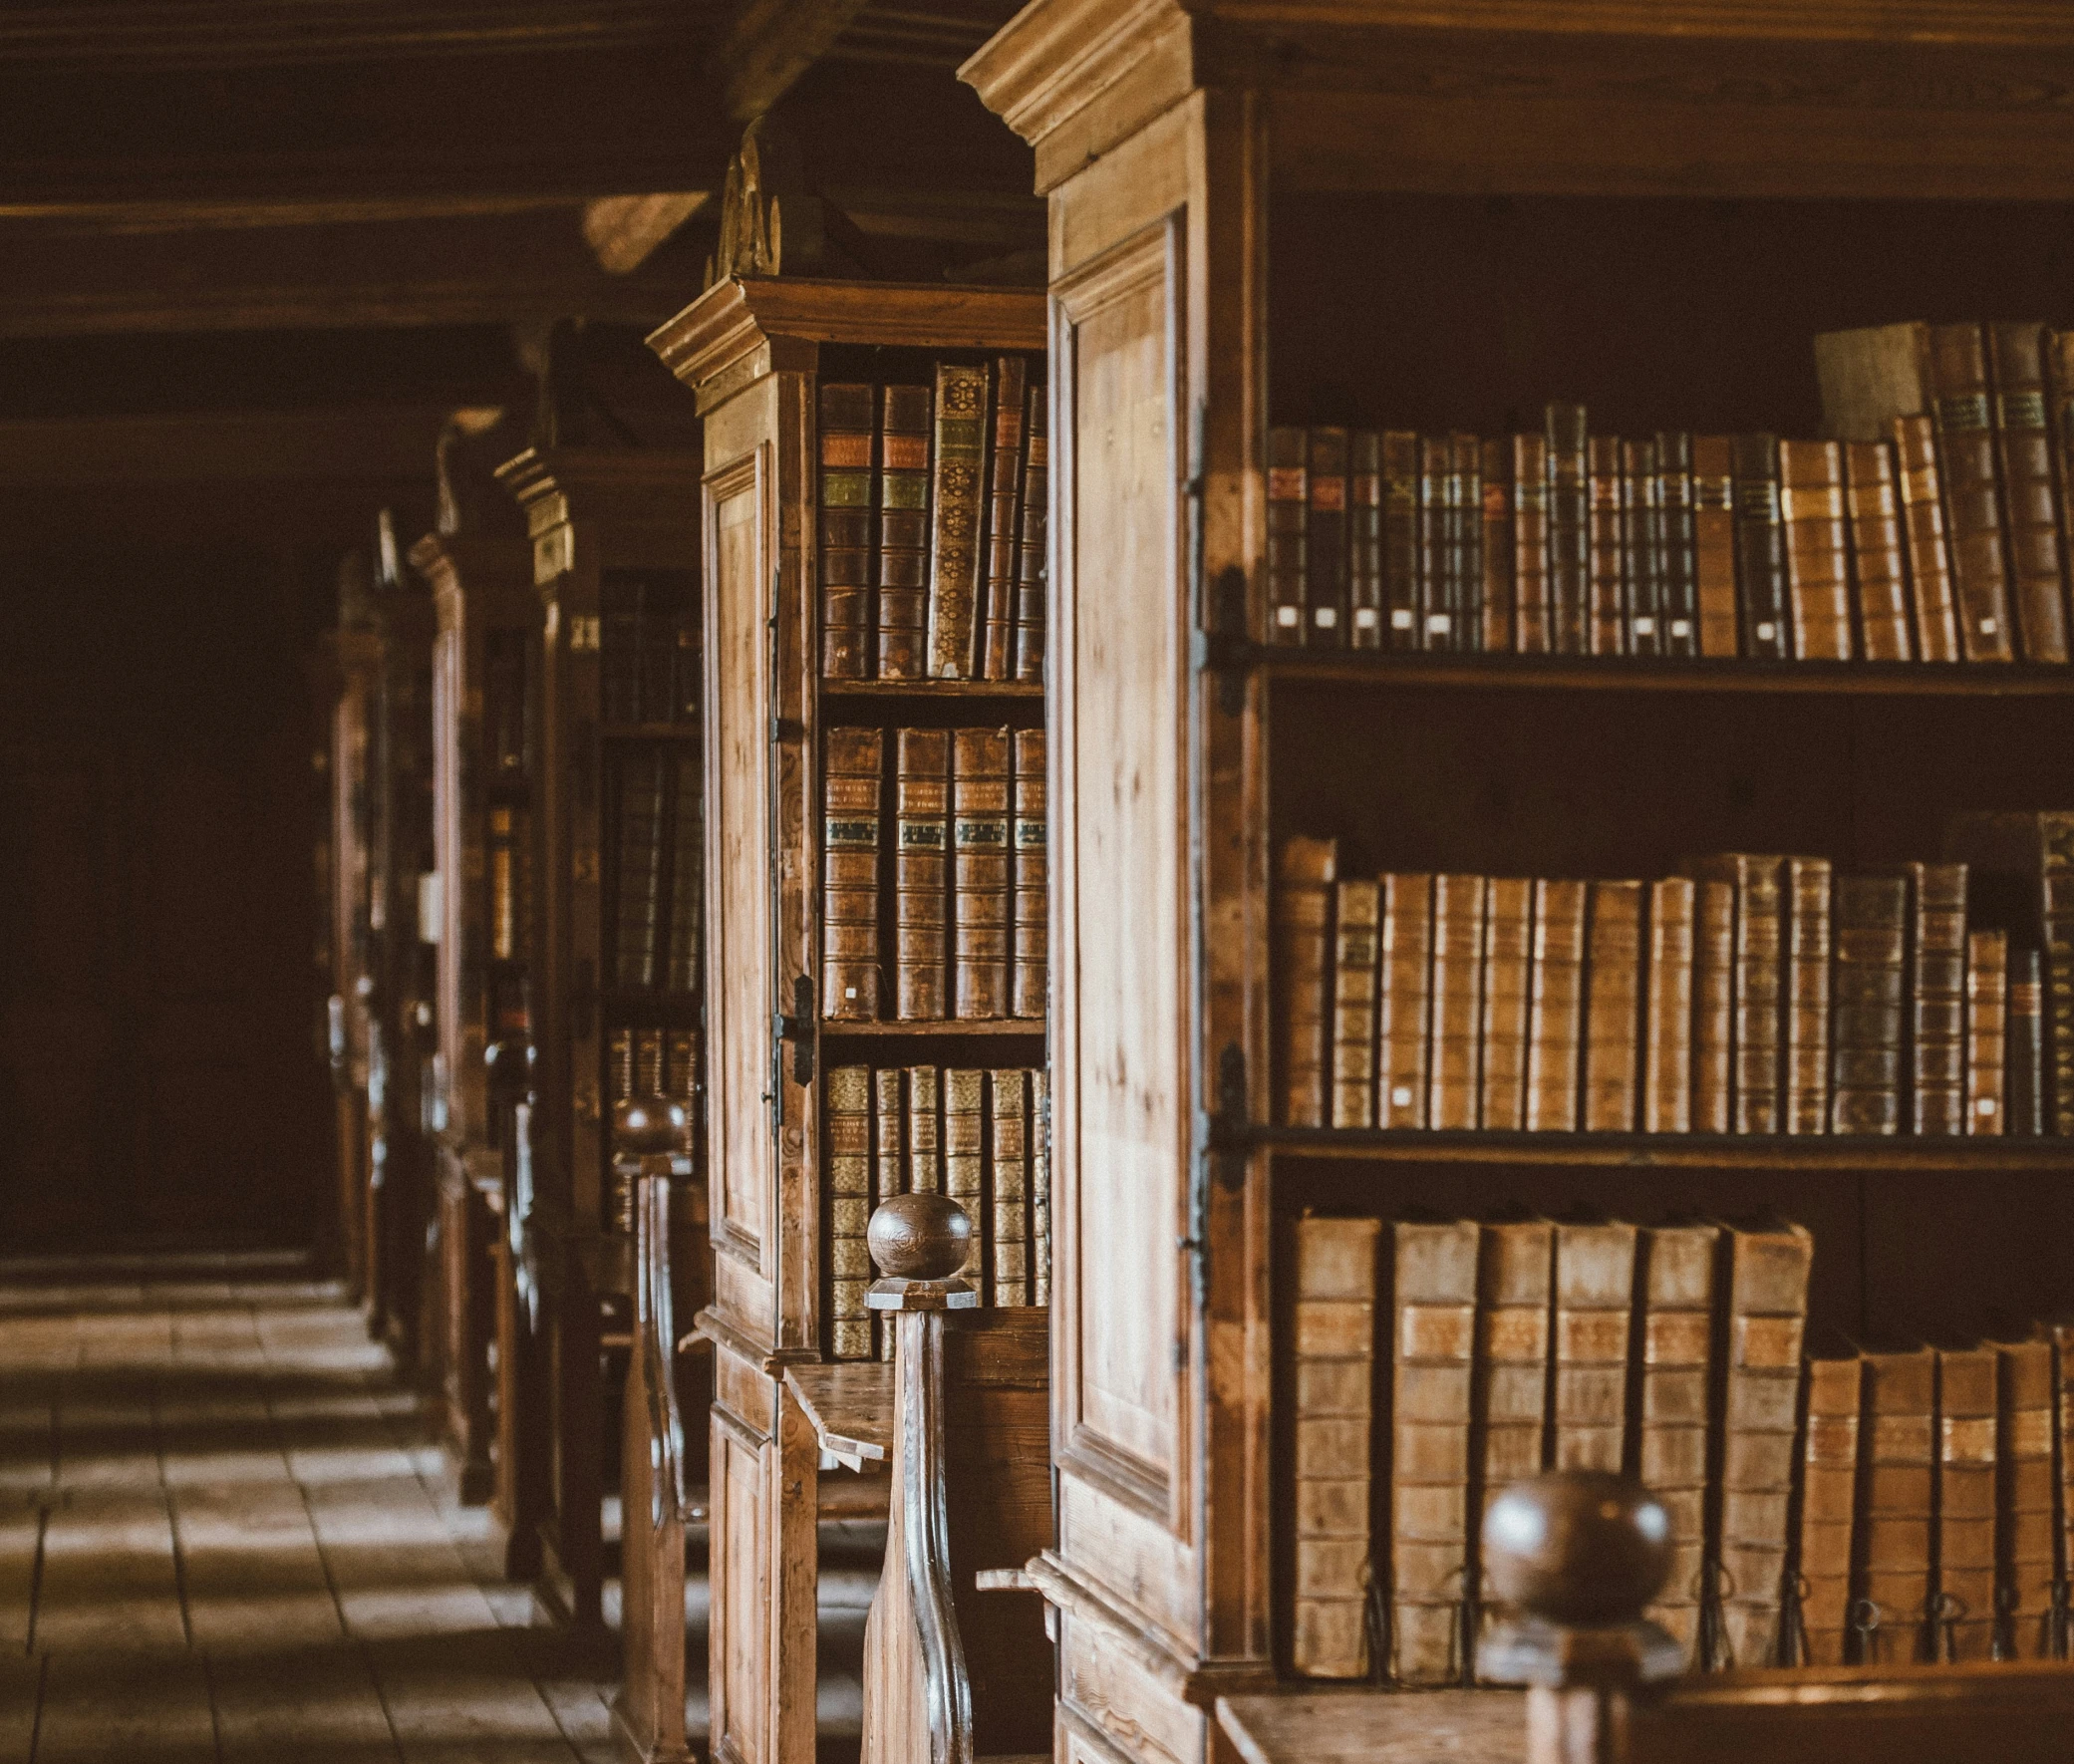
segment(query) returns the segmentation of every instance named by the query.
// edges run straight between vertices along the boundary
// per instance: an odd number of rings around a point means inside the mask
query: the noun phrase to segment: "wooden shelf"
[[[916,699],[1009,699],[1023,701],[1041,701],[1044,690],[1042,684],[1014,681],[929,679],[919,680],[857,680],[824,678],[819,685],[822,699],[865,698]]]
[[[918,1037],[951,1035],[1012,1036],[1042,1037],[1046,1025],[1039,1019],[999,1019],[995,1020],[947,1020],[860,1022],[821,1020],[820,1033],[829,1037]]]
[[[2074,1139],[2053,1138],[1597,1134],[1271,1127],[1252,1130],[1252,1142],[1289,1155],[1395,1163],[1474,1163],[1572,1168],[1715,1168],[1848,1173],[1877,1170],[2074,1170]]]

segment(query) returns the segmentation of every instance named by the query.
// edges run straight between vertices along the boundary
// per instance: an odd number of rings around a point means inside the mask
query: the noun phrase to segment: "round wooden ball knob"
[[[615,1150],[625,1156],[667,1155],[680,1149],[686,1142],[690,1124],[688,1111],[680,1098],[648,1097],[621,1101],[614,1106],[613,1140]]]
[[[1565,1625],[1611,1624],[1634,1620],[1662,1586],[1671,1566],[1670,1525],[1666,1510],[1636,1482],[1596,1470],[1547,1473],[1507,1488],[1487,1510],[1482,1529],[1483,1561],[1498,1597],[1534,1617]]]
[[[957,1275],[969,1258],[973,1233],[970,1218],[959,1204],[943,1195],[918,1193],[898,1196],[884,1203],[870,1218],[867,1234],[868,1249],[874,1264],[884,1276],[939,1283]]]

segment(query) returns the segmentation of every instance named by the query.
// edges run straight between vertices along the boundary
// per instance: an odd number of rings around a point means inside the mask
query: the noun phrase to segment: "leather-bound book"
[[[1936,1411],[1935,1352],[1927,1349],[1865,1354],[1863,1477],[1860,1488],[1862,1597],[1870,1602],[1878,1621],[1868,1636],[1862,1664],[1909,1663],[1927,1658],[1927,1623],[1932,1588]]]
[[[1375,1040],[1379,935],[1380,885],[1370,879],[1337,882],[1333,926],[1331,1124],[1335,1127],[1368,1128],[1375,1124]]]
[[[907,1110],[904,1135],[907,1154],[907,1192],[927,1194],[944,1193],[944,1154],[942,1120],[942,1071],[936,1066],[915,1066],[906,1069]]]
[[[832,1021],[874,1021],[880,1016],[880,969],[878,899],[883,731],[838,726],[827,732],[823,774],[822,1015]]]
[[[935,416],[931,495],[932,510],[927,628],[928,675],[933,678],[971,679],[977,676],[978,604],[982,581],[981,531],[985,499],[984,472],[987,437],[988,379],[987,369],[940,362],[936,369]]]
[[[1646,1614],[1676,1638],[1692,1664],[1698,1630],[1706,1542],[1713,1319],[1719,1230],[1711,1224],[1662,1226],[1641,1233],[1639,1377],[1635,1412],[1637,1477],[1664,1508],[1670,1522],[1671,1567],[1662,1590]]]
[[[2056,1556],[2053,1346],[2047,1338],[1994,1344],[1997,1361],[1997,1514],[1996,1543],[1998,1604],[2006,1608],[2008,1650],[2019,1659],[2047,1657]]]
[[[1908,661],[1915,659],[1903,520],[1892,444],[1883,441],[1842,442],[1850,530],[1852,590],[1865,659],[1878,662]]]
[[[1971,1349],[1938,1351],[1938,1481],[1936,1498],[1938,1617],[1943,1657],[1961,1660],[1989,1659],[1996,1629],[1997,1390],[1998,1354],[1990,1344]]]
[[[1829,1130],[1832,922],[1832,864],[1825,858],[1790,857],[1785,860],[1782,906],[1785,911],[1784,1102],[1783,1127],[1790,1134],[1814,1134]]]
[[[1732,1126],[1735,952],[1735,889],[1730,881],[1700,880],[1694,890],[1692,1131],[1706,1133],[1728,1133]]]
[[[889,385],[883,389],[879,444],[879,555],[877,609],[877,674],[882,679],[920,679],[926,675],[924,648],[929,561],[931,460],[932,391],[929,386]]]
[[[1027,443],[1018,523],[1016,618],[1014,676],[1021,683],[1042,682],[1046,624],[1045,605],[1047,506],[1049,475],[1046,391],[1041,383],[1029,388],[1026,424]]]
[[[1721,1382],[1719,1558],[1724,1579],[1723,1629],[1733,1663],[1739,1666],[1769,1665],[1779,1658],[1779,1625],[1798,1433],[1798,1400],[1812,1239],[1803,1226],[1727,1229],[1725,1367]]]
[[[1309,445],[1306,430],[1280,425],[1270,429],[1267,440],[1267,644],[1281,646],[1301,646],[1305,640],[1307,624],[1309,519],[1308,461]]]
[[[1422,648],[1419,621],[1420,591],[1420,521],[1419,517],[1420,451],[1418,436],[1406,431],[1384,431],[1379,438],[1382,478],[1382,567],[1383,647],[1397,652]]]
[[[818,533],[821,599],[821,671],[826,678],[867,678],[871,663],[870,554],[876,389],[869,384],[825,382],[819,387],[820,516]]]
[[[1736,1133],[1776,1133],[1782,1129],[1780,1046],[1783,859],[1773,856],[1726,854],[1701,859],[1688,867],[1698,880],[1725,882],[1733,886],[1733,968],[1731,1026],[1731,1127]]]
[[[873,1150],[871,1198],[874,1208],[906,1191],[908,1182],[904,1129],[903,1070],[895,1066],[873,1070],[871,1077],[873,1128]]]
[[[1661,607],[1663,622],[1663,655],[1688,659],[1700,655],[1696,522],[1693,492],[1693,440],[1686,432],[1667,432],[1656,435],[1657,498],[1661,522]]]
[[[687,993],[698,990],[703,913],[704,822],[702,808],[703,770],[697,754],[681,751],[676,761],[672,816],[672,842],[667,970],[664,983],[672,992]]]
[[[1050,1117],[1048,1069],[1042,1066],[1031,1070],[1031,1143],[1032,1305],[1048,1308],[1050,1298],[1051,1236],[1050,1211]]]
[[[1905,1016],[1910,1130],[1924,1135],[1953,1135],[1965,1132],[1965,932],[1968,879],[1965,864],[1912,862],[1902,867],[1910,889],[1908,973]]]
[[[1515,648],[1517,574],[1514,558],[1514,522],[1511,493],[1509,446],[1504,441],[1486,441],[1480,443],[1481,523],[1481,650],[1494,653],[1511,653]]]
[[[996,1307],[1021,1308],[1029,1305],[1029,1144],[1028,1071],[1020,1067],[988,1071],[987,1089],[990,1130],[988,1144],[988,1188],[989,1196],[987,1301]]]
[[[2043,993],[2039,952],[2032,948],[2009,951],[2007,973],[2008,1012],[2005,1051],[2005,1130],[2009,1135],[2036,1136],[2044,1132],[2045,1071],[2043,1057]]]
[[[617,986],[630,990],[648,990],[658,984],[661,935],[661,898],[666,783],[661,752],[644,744],[626,750],[619,761],[617,905],[614,972]]]
[[[2033,1324],[2033,1338],[2050,1342],[2053,1350],[2053,1397],[2055,1425],[2056,1518],[2060,1534],[2058,1559],[2063,1568],[2074,1563],[2074,1322],[2063,1316]]]
[[[1280,1122],[1287,1126],[1315,1127],[1327,1124],[1327,1082],[1330,1069],[1331,922],[1337,853],[1335,841],[1295,836],[1285,841],[1279,857],[1274,908],[1274,959],[1282,1033]]]
[[[984,579],[986,591],[981,619],[980,676],[990,680],[1011,679],[1017,610],[1018,558],[1018,505],[1022,487],[1027,402],[1027,364],[1022,357],[999,357],[992,367],[992,445],[988,481]]]
[[[1453,449],[1447,437],[1421,437],[1418,443],[1417,551],[1419,595],[1418,648],[1443,651],[1455,648],[1454,617],[1459,597],[1460,556],[1455,521],[1449,503],[1449,487],[1453,472]]]
[[[1587,649],[1596,656],[1628,653],[1627,549],[1623,500],[1624,484],[1622,444],[1617,438],[1595,436],[1588,438],[1587,456],[1589,502],[1588,620]]]
[[[1470,1478],[1471,1392],[1481,1232],[1474,1222],[1401,1223],[1393,1226],[1391,1316],[1392,1352],[1390,1500],[1390,1675],[1407,1686],[1459,1683],[1463,1669],[1461,1613],[1469,1564],[1468,1497]]]
[[[1384,603],[1383,470],[1382,438],[1376,431],[1356,431],[1350,437],[1348,484],[1349,518],[1349,611],[1347,641],[1351,648],[1373,650],[1383,647]]]
[[[1779,442],[1770,434],[1746,434],[1733,437],[1735,566],[1740,618],[1741,652],[1747,658],[1779,660],[1791,656],[1785,545],[1781,515]]]
[[[1428,1126],[1429,1014],[1433,876],[1419,873],[1388,873],[1379,878],[1381,895],[1377,1038],[1378,1075],[1376,1125],[1386,1128],[1416,1128]]]
[[[983,1208],[987,1183],[984,1159],[985,1125],[985,1072],[977,1069],[946,1068],[942,1075],[942,1136],[944,1193],[965,1211],[972,1226],[969,1255],[959,1273],[981,1285],[987,1222]]]
[[[1433,877],[1432,951],[1430,973],[1430,1097],[1426,1124],[1437,1129],[1474,1129],[1479,1121],[1482,964],[1487,898],[1487,879],[1476,875],[1442,874]]]
[[[612,1100],[617,1102],[631,1099],[635,1094],[633,1039],[633,1030],[626,1029],[614,1029],[608,1037],[608,1078]]]
[[[950,808],[950,734],[942,730],[902,729],[895,735],[895,1017],[902,1021],[941,1020],[949,1015],[947,1002]]]
[[[1642,965],[1642,884],[1637,881],[1597,881],[1592,884],[1586,980],[1583,1127],[1588,1132],[1625,1132],[1634,1130],[1637,1115]]]
[[[1348,526],[1348,433],[1344,428],[1323,427],[1308,431],[1306,593],[1308,624],[1305,640],[1312,647],[1336,648],[1346,647],[1350,605]]]
[[[1621,442],[1623,537],[1627,565],[1628,653],[1653,657],[1665,653],[1662,614],[1663,536],[1660,480],[1654,441],[1638,441]]]
[[[1048,994],[1048,897],[1046,739],[1043,729],[1018,731],[1013,735],[1012,905],[1012,959],[1010,1015],[1020,1019],[1040,1020],[1045,1016]]]
[[[1008,729],[958,729],[952,737],[952,843],[953,1015],[960,1020],[989,1020],[1009,1015],[1010,924],[1011,737]]]
[[[1480,1125],[1486,1130],[1518,1131],[1525,1125],[1529,1026],[1532,992],[1533,912],[1534,884],[1526,878],[1492,878],[1488,885],[1483,976]]]
[[[1367,1615],[1372,1556],[1370,1519],[1377,1253],[1381,1224],[1375,1220],[1306,1216],[1296,1222],[1295,1365],[1295,1573],[1291,1662],[1298,1675],[1321,1678],[1362,1678],[1370,1671]]]
[[[1480,1535],[1482,1517],[1496,1497],[1513,1483],[1539,1474],[1543,1470],[1547,1413],[1554,1229],[1547,1220],[1529,1218],[1484,1224],[1481,1231],[1479,1290],[1473,1372],[1471,1448],[1474,1490],[1469,1514],[1472,1531]],[[1487,1582],[1480,1587],[1484,1625],[1488,1630],[1497,1615],[1497,1603]]]
[[[1930,662],[1957,662],[1960,658],[1956,608],[1933,420],[1927,414],[1895,418],[1890,426],[1896,449],[1898,478],[1919,658]]]
[[[698,1031],[686,1029],[668,1031],[666,1038],[666,1080],[664,1094],[684,1098],[696,1098],[700,1088],[699,1072]]]
[[[1548,558],[1552,619],[1552,651],[1564,654],[1584,654],[1590,651],[1593,511],[1586,409],[1581,405],[1551,404],[1545,410],[1545,434],[1548,457]]]
[[[830,1067],[826,1097],[823,1173],[829,1212],[829,1262],[830,1278],[829,1350],[836,1359],[865,1359],[872,1356],[872,1326],[866,1296],[874,1275],[864,1236],[871,1211],[871,1073],[867,1066]]]
[[[520,844],[523,823],[512,806],[497,804],[489,808],[488,867],[490,886],[489,930],[491,959],[498,962],[512,962],[517,948],[522,903],[519,882],[522,871]]]
[[[2023,659],[2036,662],[2065,662],[2068,658],[2065,600],[2065,556],[2057,505],[2057,476],[2048,419],[2043,349],[2047,333],[2036,322],[1991,322],[1984,327],[1994,387],[1994,424],[2004,505],[2011,602]]]
[[[2045,1061],[2048,1080],[2046,1109],[2050,1131],[2061,1136],[2074,1135],[2074,811],[2048,811],[2037,813],[1971,813],[1954,817],[1944,832],[1944,856],[1968,861],[1976,919],[2010,929],[2015,947],[2041,949],[2044,958]]]
[[[661,1029],[643,1029],[633,1031],[634,1096],[652,1097],[666,1094],[664,1070],[665,1038]]]
[[[1694,934],[1697,885],[1687,878],[1665,878],[1649,884],[1643,1060],[1641,1130],[1650,1133],[1687,1132],[1692,1126]]]
[[[1456,592],[1450,647],[1460,652],[1481,649],[1483,611],[1483,505],[1480,441],[1474,436],[1457,434],[1450,438],[1451,463],[1449,490],[1454,551]]]
[[[1796,1554],[1801,1593],[1801,1628],[1806,1650],[1805,1660],[1789,1659],[1788,1664],[1844,1665],[1851,1600],[1863,1373],[1863,1361],[1856,1355],[1846,1358],[1815,1358],[1808,1361],[1802,1487]]]
[[[1850,660],[1854,651],[1849,589],[1849,532],[1842,447],[1835,441],[1780,441],[1781,510],[1786,555],[1793,654],[1801,660]]]
[[[1997,447],[1985,340],[1980,324],[1964,323],[1927,327],[1927,357],[1962,654],[1969,662],[2005,662],[2014,658],[2010,616],[2009,573]]]
[[[1903,876],[1842,876],[1835,883],[1835,930],[1833,1082],[1829,1107],[1831,1130],[1839,1134],[1893,1135],[1902,1129],[1904,1007],[1909,888]]]
[[[1552,1460],[1556,1469],[1594,1469],[1620,1473],[1626,1452],[1630,1322],[1634,1299],[1637,1235],[1635,1227],[1615,1223],[1562,1223],[1555,1230]]]
[[[1535,888],[1534,952],[1529,1031],[1526,1125],[1529,1130],[1574,1130],[1578,1127],[1588,884],[1580,881],[1536,879]]]
[[[1732,658],[1739,653],[1741,626],[1738,603],[1734,485],[1734,442],[1730,437],[1697,437],[1692,441],[1692,490],[1695,572],[1700,656],[1713,659]]]
[[[1547,654],[1552,646],[1549,444],[1546,435],[1516,435],[1510,442],[1510,475],[1515,583],[1515,648],[1522,654]]]
[[[1967,933],[1966,1003],[1967,1132],[1974,1135],[2001,1135],[2004,1131],[2003,1105],[2005,1076],[2007,988],[2007,933],[1987,929]]]

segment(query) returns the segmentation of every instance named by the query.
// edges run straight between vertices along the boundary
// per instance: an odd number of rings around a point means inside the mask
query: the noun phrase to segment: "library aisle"
[[[483,1511],[454,1506],[408,1390],[337,1286],[311,1279],[300,1257],[222,1256],[0,1263],[0,1762],[76,1764],[105,1759],[319,1764],[602,1761],[611,1755],[604,1679],[616,1664],[602,1646],[585,1654],[562,1632],[537,1626],[530,1592],[499,1581]]]

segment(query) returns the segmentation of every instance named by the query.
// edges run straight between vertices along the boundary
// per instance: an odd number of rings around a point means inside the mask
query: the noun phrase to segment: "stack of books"
[[[829,1272],[828,1345],[837,1360],[891,1353],[891,1331],[879,1332],[865,1299],[874,1277],[865,1236],[872,1211],[890,1198],[908,1192],[947,1195],[961,1205],[973,1225],[971,1257],[962,1272],[990,1307],[1047,1306],[1049,1299],[1050,1233],[1048,1149],[1048,1077],[1044,1068],[976,1069],[848,1065],[829,1069],[826,1089],[823,1265]]]
[[[1400,872],[1343,880],[1334,840],[1291,837],[1279,851],[1275,913],[1280,1123],[1291,1127],[1809,1135],[2074,1134],[2074,812],[1957,815],[1946,827],[1943,862],[1908,862],[1878,874],[1837,875],[1829,858],[1733,853],[1689,859],[1682,875],[1656,880],[1573,880]]]
[[[620,991],[689,993],[698,989],[703,897],[702,767],[696,751],[636,741],[607,756],[607,792],[614,816],[610,883],[613,985]]]

